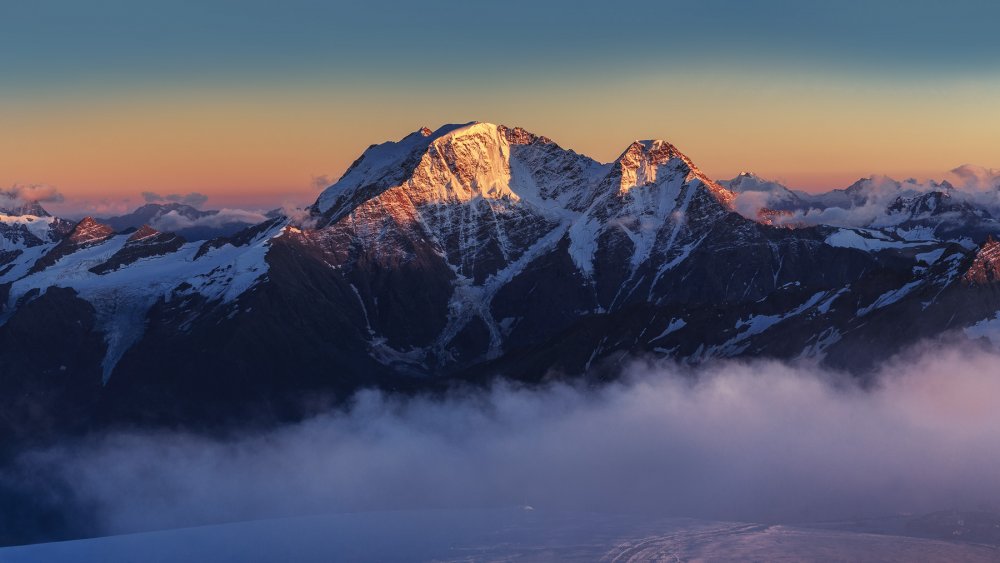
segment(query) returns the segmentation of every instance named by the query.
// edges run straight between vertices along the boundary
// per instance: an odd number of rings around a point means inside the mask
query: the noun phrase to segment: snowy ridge
[[[29,273],[11,283],[4,317],[0,317],[0,325],[14,312],[19,301],[30,292],[37,289],[39,297],[51,286],[74,289],[78,296],[93,305],[97,313],[97,326],[104,333],[108,348],[103,362],[104,382],[108,379],[118,361],[128,348],[142,337],[148,310],[160,299],[169,300],[178,295],[198,293],[211,302],[229,303],[251,287],[268,271],[267,263],[264,259],[271,238],[282,234],[284,225],[279,224],[244,246],[225,244],[196,257],[202,244],[186,243],[173,253],[143,258],[130,266],[99,275],[91,270],[105,263],[134,238],[129,235],[114,235],[79,249],[62,257],[43,270]],[[85,237],[103,232],[88,222],[80,232],[79,241],[94,241]]]
[[[23,275],[32,267],[36,260],[55,246],[69,227],[68,222],[51,216],[36,203],[32,210],[39,214],[22,213],[18,214],[0,213],[0,283],[15,279]]]
[[[395,182],[401,182],[406,171],[405,166],[408,160],[412,160],[420,150],[424,150],[436,139],[454,130],[471,125],[446,125],[433,132],[425,128],[411,134],[396,142],[387,142],[369,147],[348,169],[339,181],[321,194],[314,207],[319,212],[323,214],[335,213],[355,196],[356,192],[364,188],[384,188]]]
[[[19,215],[8,215],[0,213],[0,250],[7,250],[25,247],[40,243],[55,242],[57,234],[53,232],[53,225],[59,221],[57,218],[49,216]]]
[[[906,240],[947,240],[961,242],[971,249],[982,243],[988,235],[1000,234],[1000,189],[983,181],[971,182],[957,173],[968,166],[954,170],[959,186],[946,181],[895,180],[886,176],[876,175],[861,179],[845,189],[837,189],[822,193],[807,193],[789,189],[777,182],[764,179],[749,173],[743,173],[732,179],[720,183],[736,192],[735,208],[742,215],[753,220],[792,227],[811,225],[827,225],[849,228],[877,229]],[[983,171],[989,177],[992,171]]]

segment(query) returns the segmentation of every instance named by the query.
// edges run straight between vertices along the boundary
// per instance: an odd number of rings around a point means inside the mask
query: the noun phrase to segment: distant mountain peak
[[[24,202],[26,203],[13,202],[17,205],[4,205],[0,200],[0,214],[12,216],[26,216],[47,217],[51,216],[49,212],[43,208],[39,202]]]
[[[96,219],[97,221],[112,227],[115,232],[130,232],[134,229],[139,229],[145,226],[153,228],[162,233],[175,233],[187,240],[203,240],[232,235],[257,221],[252,212],[228,213],[224,214],[218,210],[202,209],[180,202],[152,202],[143,204],[126,214]]]
[[[132,215],[147,217],[157,217],[170,212],[176,212],[183,216],[194,218],[213,213],[210,211],[204,211],[185,203],[175,202],[160,203],[154,202],[152,203],[147,203],[135,209],[131,214]]]
[[[719,182],[736,192],[749,191],[761,191],[771,189],[778,187],[784,187],[780,183],[769,180],[753,172],[742,171],[737,176],[726,182]]]
[[[105,239],[114,234],[114,228],[100,223],[92,217],[88,216],[81,220],[73,229],[67,238],[68,241],[76,245],[82,245]]]
[[[69,231],[68,235],[47,253],[37,260],[32,266],[28,273],[39,272],[54,264],[62,258],[84,248],[99,244],[111,238],[115,232],[113,228],[99,222],[92,217],[88,216],[81,220]]]
[[[127,242],[134,242],[153,237],[161,233],[148,225],[143,225],[131,234],[127,240]]]

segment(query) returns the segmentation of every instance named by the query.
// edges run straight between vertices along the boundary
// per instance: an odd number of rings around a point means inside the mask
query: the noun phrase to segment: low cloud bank
[[[151,226],[157,230],[171,232],[179,230],[200,227],[219,228],[229,224],[236,223],[256,224],[267,220],[266,216],[259,212],[240,209],[223,208],[212,214],[196,218],[191,218],[174,211],[166,213],[154,220]]]
[[[319,175],[311,175],[310,184],[315,190],[324,190],[332,185],[336,182],[336,178],[333,176],[325,174]]]
[[[843,190],[817,194],[793,193],[777,183],[758,179],[748,182],[753,185],[738,193],[734,201],[735,210],[748,218],[756,218],[761,209],[773,209],[788,212],[786,215],[771,217],[774,222],[785,224],[830,225],[844,227],[891,227],[909,218],[908,214],[892,208],[899,198],[909,199],[931,192],[945,192],[953,202],[968,205],[987,211],[994,217],[1000,217],[1000,170],[967,164],[949,171],[942,181],[908,179],[900,181],[879,174],[859,181],[853,199]]]
[[[88,443],[36,452],[24,458],[23,464],[67,484],[79,500],[96,507],[104,531],[112,533],[317,512],[528,505],[551,510],[633,511],[724,519],[799,521],[983,506],[1000,501],[1000,355],[966,347],[937,348],[882,367],[874,386],[863,389],[849,379],[814,367],[767,361],[717,363],[694,371],[663,362],[633,362],[621,381],[597,389],[560,383],[532,389],[501,383],[490,390],[456,393],[445,399],[389,397],[372,391],[359,394],[350,407],[269,432],[225,440],[167,432],[116,433]]]
[[[149,191],[145,191],[140,194],[146,203],[181,203],[195,207],[199,207],[205,204],[208,199],[207,195],[197,192],[192,192],[185,194],[170,194],[162,195],[158,193]]]
[[[30,205],[36,203],[56,203],[61,202],[65,199],[58,189],[54,186],[46,184],[16,184],[5,190],[0,190],[0,207],[15,208]]]
[[[988,191],[995,191],[1000,189],[1000,170],[969,164],[965,164],[950,171],[952,181],[958,186],[967,190],[983,192]]]
[[[874,176],[862,181],[863,191],[866,198],[863,204],[850,206],[846,208],[835,206],[827,207],[823,209],[812,208],[787,219],[814,225],[823,224],[847,227],[862,227],[866,226],[885,227],[893,225],[907,218],[906,214],[898,213],[894,214],[890,213],[890,207],[901,197],[910,198],[934,191],[939,191],[943,189],[941,185],[934,182],[920,182],[911,179],[899,182],[885,176]],[[972,194],[954,191],[955,197],[962,198],[970,197]]]

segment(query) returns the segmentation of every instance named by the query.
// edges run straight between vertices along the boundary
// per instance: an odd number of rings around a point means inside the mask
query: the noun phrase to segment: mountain
[[[69,233],[73,226],[73,223],[51,216],[41,205],[36,202],[14,207],[0,208],[0,275],[24,273],[17,269],[20,264],[30,267],[33,262]]]
[[[847,188],[814,194],[791,190],[777,182],[766,180],[750,173],[743,173],[735,178],[719,183],[738,193],[736,210],[747,217],[770,224],[793,226],[824,224],[882,230],[909,240],[944,240],[957,242],[971,248],[986,241],[989,236],[1000,231],[1000,221],[996,218],[1000,210],[1000,192],[961,190],[946,181],[921,183],[912,179],[899,181],[883,176],[875,176],[859,180]]]
[[[264,219],[262,215],[244,212],[240,213],[228,213],[218,210],[201,210],[186,204],[174,202],[170,203],[147,203],[124,215],[97,219],[102,223],[107,225],[116,231],[125,231],[151,225],[160,230],[171,232],[187,240],[204,240],[232,235]]]
[[[11,216],[21,216],[50,217],[50,214],[37,202],[25,202],[11,201],[10,204],[5,204],[0,207],[0,214]]]
[[[950,200],[862,183],[825,200],[745,176],[723,184],[713,181],[674,145],[662,140],[635,140],[611,163],[600,163],[523,129],[482,122],[419,130],[398,141],[371,146],[317,200],[304,220],[275,216],[230,236],[195,242],[151,224],[129,234],[98,220],[84,219],[73,230],[11,258],[0,279],[0,425],[12,440],[85,430],[107,424],[213,425],[235,420],[293,419],[368,386],[407,392],[504,377],[529,382],[555,377],[606,377],[628,356],[649,355],[690,363],[733,357],[807,358],[863,376],[876,364],[922,339],[953,331],[979,339],[1000,310],[993,243],[953,239],[951,230],[917,232],[904,226],[951,207]],[[902,220],[890,227],[780,224],[743,214],[741,198],[754,191],[775,194],[778,200],[830,210],[829,200],[851,200],[856,209],[894,194]],[[946,216],[959,221],[988,218],[960,206]]]
[[[759,195],[763,197],[763,206],[778,211],[792,211],[808,209],[812,196],[806,193],[792,190],[778,182],[765,179],[751,172],[743,172],[736,177],[727,181],[720,181],[719,184],[738,194]]]
[[[873,226],[881,227],[898,233],[908,238],[933,238],[947,240],[963,241],[968,247],[983,243],[991,236],[1000,232],[1000,222],[987,207],[978,205],[973,201],[956,194],[955,190],[942,190],[907,196],[898,196],[886,209],[884,216],[873,222]]]

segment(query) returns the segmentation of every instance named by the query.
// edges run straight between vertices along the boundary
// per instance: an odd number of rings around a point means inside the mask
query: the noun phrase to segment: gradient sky
[[[399,138],[420,127],[477,120],[519,125],[600,160],[612,160],[634,138],[664,138],[676,144],[713,178],[728,178],[745,169],[807,189],[843,187],[859,177],[881,172],[895,176],[937,177],[965,162],[1000,168],[1000,3],[993,1],[753,1],[647,2],[446,1],[338,3],[300,0],[266,1],[0,0],[0,185],[42,183],[56,185],[67,198],[61,208],[138,205],[141,191],[208,194],[210,206],[274,207],[284,202],[309,203],[317,196],[314,177],[336,178],[368,144]]]

